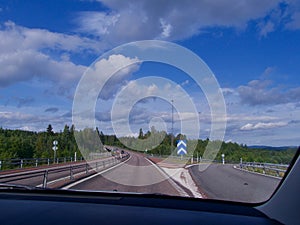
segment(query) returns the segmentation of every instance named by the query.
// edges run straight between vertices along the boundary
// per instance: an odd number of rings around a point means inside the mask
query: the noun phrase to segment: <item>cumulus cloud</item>
[[[55,128],[61,128],[62,123],[63,124],[71,124],[71,123],[70,119],[62,117],[58,117],[54,115],[52,116],[50,115],[46,116],[40,115],[36,115],[36,113],[25,112],[13,111],[0,111],[0,123],[4,128],[15,129],[23,129],[26,127],[30,127],[30,130],[40,131],[41,130],[45,130],[49,123],[49,121],[51,121],[51,125]]]
[[[108,59],[104,58],[98,61],[92,66],[88,72],[88,76],[89,76],[101,85],[98,86],[104,85],[100,93],[99,98],[105,100],[113,98],[120,87],[126,83],[128,78],[136,71],[139,69],[140,65],[138,58],[132,58],[119,54],[117,55],[111,55],[107,58]],[[87,89],[91,89],[88,86]]]
[[[27,81],[33,79],[33,78],[50,80],[59,84],[66,85],[70,82],[77,81],[80,77],[87,67],[80,65],[76,65],[69,61],[57,61],[52,59],[48,56],[40,52],[32,50],[27,50],[25,51],[18,51],[6,54],[0,55],[0,87],[4,87],[21,81]]]
[[[23,27],[18,25],[11,21],[6,21],[3,25],[0,31],[0,37],[1,41],[0,43],[1,53],[9,53],[14,50],[23,51],[21,50],[36,49],[34,50],[48,49],[72,52],[80,52],[95,51],[99,50],[99,43],[90,39],[82,37],[75,35],[70,35],[59,33],[49,31],[44,29],[30,28]]]
[[[11,22],[6,22],[0,29],[0,69],[0,87],[8,86],[18,82],[31,80],[36,77],[39,80],[49,80],[63,87],[68,87],[80,78],[86,67],[81,65],[77,65],[71,61],[67,53],[87,52],[96,50],[97,48],[96,42],[74,35],[68,35],[56,33],[41,29],[31,29],[19,26]],[[61,55],[63,60],[60,61],[50,54],[51,50]]]
[[[77,21],[79,25],[78,31],[91,34],[111,44],[117,44],[136,40],[157,38],[171,40],[177,40],[187,38],[199,33],[207,28],[216,26],[242,28],[246,26],[249,21],[264,17],[269,11],[277,6],[280,1],[257,0],[249,1],[232,0],[226,1],[219,0],[217,1],[191,1],[171,0],[163,1],[155,0],[151,1],[145,0],[138,1],[132,0],[127,1],[111,0],[98,0],[110,9],[108,12],[82,12],[79,16]]]
[[[235,90],[231,88],[221,88],[221,90],[224,95],[228,95],[235,94]]]
[[[271,129],[279,127],[282,127],[288,125],[288,123],[286,122],[270,122],[268,123],[260,122],[255,124],[249,123],[248,123],[240,128],[240,130],[244,131],[248,131],[260,129]]]
[[[258,105],[274,105],[292,102],[300,102],[300,88],[294,88],[286,90],[282,88],[278,87],[270,87],[272,83],[270,80],[253,80],[249,82],[247,86],[240,86],[237,90],[242,103],[245,104],[253,106]]]

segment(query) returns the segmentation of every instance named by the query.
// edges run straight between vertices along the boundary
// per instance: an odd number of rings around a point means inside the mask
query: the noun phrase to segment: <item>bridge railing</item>
[[[6,170],[9,169],[16,169],[20,168],[20,169],[24,168],[33,167],[37,167],[43,165],[58,164],[83,161],[85,159],[82,157],[56,157],[55,159],[53,158],[18,158],[4,159],[0,159],[0,171]],[[96,159],[100,157],[107,157],[111,156],[111,153],[105,152],[104,153],[100,153],[92,155],[87,156],[86,160],[91,160]]]
[[[49,182],[52,183],[58,182],[62,180],[66,183],[66,179],[69,182],[73,180],[80,175],[88,175],[91,170],[97,172],[102,170],[113,166],[129,158],[129,154],[125,154],[121,157],[113,157],[106,159],[96,160],[90,161],[92,162],[87,162],[76,164],[65,165],[40,169],[10,173],[0,174],[0,183],[13,183],[16,181],[20,182],[20,181],[29,179],[34,178],[42,183],[39,187],[45,188],[48,186]],[[57,177],[58,174],[61,174],[62,177]]]
[[[43,165],[57,164],[70,162],[79,161],[83,161],[83,157],[82,157],[75,159],[72,157],[59,157],[55,158],[26,158],[8,159],[0,160],[0,171],[2,170],[22,168],[29,167],[37,167]]]

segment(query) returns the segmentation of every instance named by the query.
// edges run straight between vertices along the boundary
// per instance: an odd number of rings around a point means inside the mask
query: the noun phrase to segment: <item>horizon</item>
[[[210,141],[221,141],[225,143],[228,143],[237,144],[241,146],[253,147],[262,147],[279,148],[284,147],[297,148],[300,146],[294,145],[275,146],[271,145],[248,145],[245,143],[241,143],[235,142],[231,140],[227,141],[221,140],[211,140],[207,137],[208,138],[200,139],[202,138],[196,139],[185,139],[187,140],[196,141],[194,140],[200,141],[204,141],[208,139]],[[7,130],[12,130],[10,131],[18,130],[26,132],[33,132],[38,133],[47,132],[47,129],[37,131],[31,130],[13,129],[6,128],[0,127],[0,129]],[[115,136],[119,139],[120,138],[138,138],[138,136],[123,136],[119,137]],[[94,130],[94,128],[86,128],[78,130],[77,131],[75,127],[75,131],[80,132],[84,130],[85,129],[93,129],[95,132],[98,128],[97,126]],[[171,135],[171,133],[167,133],[167,131],[163,130],[157,130],[160,132],[166,132],[167,135]],[[52,132],[57,133],[61,133],[64,131],[62,130],[56,131],[53,129],[54,131]],[[102,130],[98,130],[104,134],[105,135],[109,136],[110,135],[116,135],[114,134],[107,134],[102,132]],[[143,131],[144,135],[145,134],[148,132],[152,132],[149,130]],[[179,135],[179,132],[178,134],[174,134],[172,135],[176,138],[177,135]],[[72,126],[72,125],[70,126],[66,124],[69,128],[69,130]],[[184,135],[186,134],[182,134],[180,135]]]

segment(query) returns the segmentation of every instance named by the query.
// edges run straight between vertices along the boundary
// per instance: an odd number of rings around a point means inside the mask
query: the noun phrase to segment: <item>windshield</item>
[[[39,188],[165,195],[253,203],[265,201],[273,194],[284,176],[299,145],[300,97],[299,63],[300,59],[300,5],[295,1],[196,1],[105,1],[73,1],[57,0],[49,1],[0,1],[0,189],[12,188],[23,189]]]

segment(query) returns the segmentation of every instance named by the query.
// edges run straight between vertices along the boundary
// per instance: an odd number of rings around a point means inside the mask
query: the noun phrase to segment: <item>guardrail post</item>
[[[35,167],[39,166],[38,165],[38,159],[36,159],[35,163]]]
[[[64,163],[66,163],[66,157],[64,157]]]
[[[74,167],[70,166],[70,180],[73,180],[74,179],[73,172],[73,168]]]
[[[23,159],[21,159],[20,164],[20,168],[23,168]]]
[[[0,159],[0,171],[2,167],[2,161]]]
[[[59,162],[59,158],[57,158],[57,165]]]
[[[48,174],[48,170],[46,170],[44,174],[43,181],[43,186],[41,187],[46,188],[47,186],[47,180]]]
[[[50,163],[49,157],[47,161],[48,167]]]

